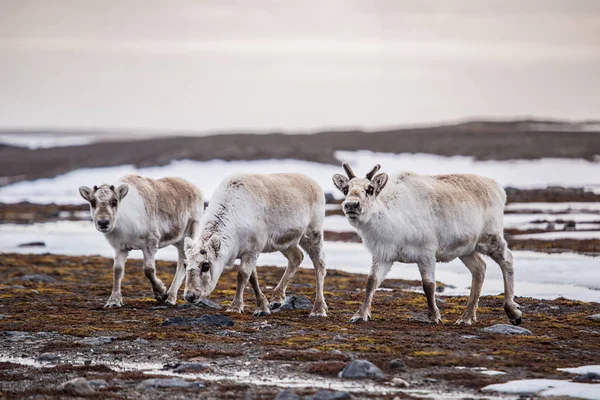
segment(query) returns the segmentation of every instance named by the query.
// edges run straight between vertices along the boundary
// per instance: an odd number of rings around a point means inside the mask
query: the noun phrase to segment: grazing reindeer
[[[201,222],[199,238],[195,241],[185,238],[185,250],[188,261],[184,297],[188,302],[194,302],[200,297],[208,296],[214,289],[225,267],[232,264],[238,258],[242,261],[238,271],[236,293],[228,312],[243,313],[243,294],[247,281],[251,284],[258,304],[254,315],[269,315],[271,309],[279,308],[284,301],[287,287],[304,257],[300,247],[306,251],[314,265],[316,277],[316,299],[310,316],[326,316],[327,308],[323,293],[323,287],[326,269],[322,248],[323,242],[322,226],[325,214],[325,199],[323,191],[315,181],[301,174],[238,174],[225,179],[216,190]],[[259,253],[280,252],[288,259],[288,265],[281,280],[274,290],[270,305],[260,289],[256,271],[256,263]]]
[[[106,184],[92,188],[83,186],[79,188],[80,195],[89,202],[94,223],[97,229],[102,233],[115,251],[112,294],[104,307],[122,306],[121,283],[124,273],[124,266],[130,250],[142,250],[144,258],[144,273],[151,283],[153,292],[157,301],[175,305],[177,300],[177,293],[185,277],[184,237],[194,237],[204,208],[203,198],[199,189],[190,183],[180,178],[166,178],[155,180],[135,175],[127,175],[115,186]],[[168,292],[163,283],[155,274],[155,255],[158,249],[170,245],[176,246],[179,255],[176,273]]]
[[[511,322],[516,325],[520,324],[522,314],[514,300],[513,257],[503,236],[503,213],[506,197],[504,189],[491,179],[475,175],[446,175],[428,176],[405,172],[389,176],[385,172],[374,176],[381,166],[377,165],[363,178],[357,178],[346,162],[343,166],[348,177],[338,174],[333,175],[334,185],[345,194],[343,210],[351,225],[355,227],[372,256],[373,262],[367,283],[365,300],[350,322],[365,321],[371,318],[371,303],[375,292],[389,271],[394,261],[418,264],[428,305],[428,315],[431,322],[438,323],[442,321],[435,299],[435,262],[448,262],[458,257],[472,273],[472,285],[467,307],[457,324],[471,324],[476,321],[476,312],[487,265],[479,254],[487,255],[500,265],[504,278],[504,308]]]

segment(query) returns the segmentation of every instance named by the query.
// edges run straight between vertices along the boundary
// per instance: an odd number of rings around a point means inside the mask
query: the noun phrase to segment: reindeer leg
[[[371,304],[376,290],[385,278],[391,268],[392,264],[391,262],[379,262],[374,259],[367,281],[365,298],[359,309],[351,319],[350,322],[354,323],[371,319]]]

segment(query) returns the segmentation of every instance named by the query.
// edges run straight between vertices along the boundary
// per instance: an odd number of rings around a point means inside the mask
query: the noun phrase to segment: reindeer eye
[[[187,261],[184,261],[183,264],[184,269],[187,269],[188,264]]]
[[[200,254],[202,255],[206,255],[206,250],[202,249],[201,251],[200,249]]]
[[[349,191],[349,189],[347,186],[343,188],[342,191],[345,196],[347,196]]]
[[[374,191],[374,187],[372,186],[368,186],[366,190],[367,195],[373,195]]]
[[[111,202],[111,206],[113,207],[117,207],[118,203],[119,202],[115,199],[114,198]]]
[[[96,207],[96,200],[91,200],[90,203],[91,207],[94,208]]]

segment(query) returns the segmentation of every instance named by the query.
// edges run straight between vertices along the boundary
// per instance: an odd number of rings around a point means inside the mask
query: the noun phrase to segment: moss
[[[412,353],[411,352],[411,356],[416,357],[433,357],[442,356],[446,354],[445,352],[439,351],[416,351]]]

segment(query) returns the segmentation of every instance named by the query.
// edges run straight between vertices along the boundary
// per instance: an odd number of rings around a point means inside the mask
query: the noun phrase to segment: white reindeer
[[[323,191],[315,181],[301,174],[238,174],[225,179],[216,190],[202,220],[198,241],[185,238],[185,250],[188,261],[184,297],[188,302],[194,302],[200,297],[208,296],[214,289],[225,267],[232,265],[237,258],[241,260],[237,278],[237,290],[228,312],[243,313],[243,294],[245,286],[249,280],[255,293],[257,305],[254,315],[269,315],[271,309],[277,309],[284,301],[287,286],[304,258],[300,247],[306,251],[314,265],[316,277],[316,299],[310,316],[326,316],[327,307],[323,293],[323,287],[326,269],[322,248],[323,240],[322,228],[325,212],[325,199]],[[280,252],[288,259],[288,265],[281,280],[274,290],[270,305],[260,289],[256,271],[256,263],[259,253]]]
[[[94,223],[98,231],[102,232],[115,251],[112,294],[104,307],[122,306],[121,282],[124,275],[124,266],[130,250],[142,250],[144,259],[144,272],[151,284],[154,295],[157,300],[175,306],[177,299],[177,293],[185,277],[184,237],[194,237],[204,208],[203,197],[199,189],[190,183],[180,178],[166,178],[155,180],[135,175],[126,175],[115,185],[102,184],[91,189],[85,186],[79,188],[80,195],[89,202]],[[155,275],[155,255],[158,249],[169,245],[175,246],[178,251],[178,263],[173,281],[168,291],[162,281]]]
[[[351,225],[355,227],[373,258],[372,268],[368,277],[364,302],[350,322],[365,321],[371,318],[371,303],[375,292],[389,271],[393,262],[417,263],[422,279],[423,288],[427,299],[429,320],[433,323],[442,322],[435,298],[435,262],[448,262],[458,257],[472,273],[471,291],[466,309],[456,324],[471,324],[476,321],[476,312],[487,265],[479,254],[489,255],[500,266],[504,279],[504,309],[513,324],[518,325],[521,321],[522,314],[514,300],[514,282],[513,257],[503,236],[503,213],[506,197],[504,189],[491,179],[475,175],[464,175],[460,174],[429,176],[406,172],[398,173],[389,177],[384,173],[374,176],[381,166],[377,165],[363,178],[357,178],[346,162],[344,168],[348,177],[338,174],[333,175],[334,185],[345,194],[343,210]]]

